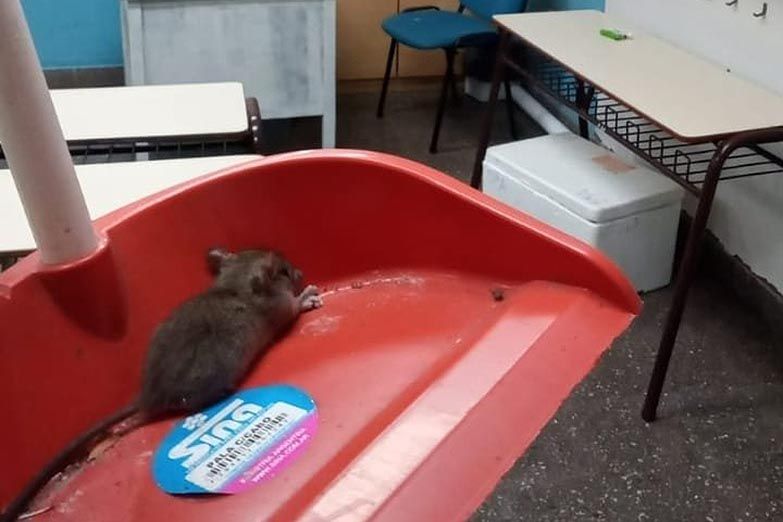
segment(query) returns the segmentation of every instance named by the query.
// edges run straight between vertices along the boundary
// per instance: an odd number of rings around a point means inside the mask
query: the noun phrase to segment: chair
[[[434,6],[423,6],[406,9],[382,22],[382,28],[391,38],[384,79],[376,117],[382,119],[394,57],[398,44],[422,50],[444,49],[446,57],[446,70],[443,80],[434,129],[429,150],[433,153],[437,152],[438,138],[450,86],[456,99],[457,91],[454,81],[454,59],[458,49],[469,47],[487,47],[497,44],[497,33],[491,21],[493,15],[524,11],[528,0],[462,0],[457,11],[443,11]],[[513,118],[509,80],[505,79],[505,91],[508,102],[508,111],[512,135],[517,136]],[[465,14],[466,8],[470,14]]]

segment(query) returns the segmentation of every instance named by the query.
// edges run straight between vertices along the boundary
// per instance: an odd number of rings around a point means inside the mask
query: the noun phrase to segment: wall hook
[[[752,13],[754,17],[759,18],[766,17],[768,6],[767,2],[763,2],[762,8],[761,11]]]
[[[737,5],[739,0],[732,0],[730,1],[725,3],[726,6],[732,6]]]

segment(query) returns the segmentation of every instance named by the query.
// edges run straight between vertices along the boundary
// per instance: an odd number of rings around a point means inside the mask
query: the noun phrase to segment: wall
[[[119,0],[21,0],[44,69],[62,69],[108,67],[121,67],[123,62],[120,22]],[[531,10],[603,8],[604,0],[531,0]],[[382,69],[384,61],[382,55],[379,62]]]
[[[123,62],[120,20],[119,0],[21,0],[42,65],[46,69],[62,69],[104,67],[121,67]]]
[[[734,72],[783,95],[783,0],[768,0],[769,9],[767,19],[755,19],[751,13],[760,9],[762,0],[741,0],[734,8],[726,7],[722,1],[695,0],[607,0],[607,12],[631,21],[647,32],[660,36],[679,46],[729,68]],[[783,174],[763,177],[727,181],[720,184],[709,226],[730,253],[737,255],[757,274],[766,279],[779,290],[783,292]],[[783,154],[783,146],[776,146],[776,151]]]
[[[397,12],[399,0],[337,0],[337,37],[336,48],[337,76],[338,80],[348,80],[382,78],[384,74],[389,45],[389,38],[381,28],[381,21]]]

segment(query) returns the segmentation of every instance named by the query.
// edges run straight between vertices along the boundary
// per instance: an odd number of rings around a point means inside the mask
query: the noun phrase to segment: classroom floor
[[[744,521],[783,519],[783,351],[754,316],[716,281],[702,275],[692,291],[657,423],[646,425],[638,415],[671,292],[669,288],[644,296],[644,311],[627,332],[610,349],[592,373],[580,384],[522,459],[518,461],[473,518],[473,522],[525,520],[538,521],[609,520],[638,521],[667,520]],[[469,177],[483,105],[465,97],[460,107],[449,107],[441,133],[442,152],[434,156],[427,152],[438,92],[436,85],[389,94],[385,120],[376,120],[377,90],[344,93],[339,97],[338,146],[385,151],[420,161],[465,181]],[[288,141],[284,149],[317,145],[317,127],[304,123],[284,128],[281,135],[302,136],[300,143]],[[494,134],[497,140],[507,140],[509,132],[504,110],[499,110]],[[528,118],[517,112],[519,125],[527,137],[542,132]]]

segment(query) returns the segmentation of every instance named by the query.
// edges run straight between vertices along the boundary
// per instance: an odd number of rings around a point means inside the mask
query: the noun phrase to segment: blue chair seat
[[[499,37],[491,20],[495,14],[520,12],[524,10],[528,0],[459,0],[459,11],[443,11],[425,6],[411,8],[384,20],[381,25],[383,29],[391,38],[382,87],[377,110],[377,118],[383,118],[384,106],[396,54],[399,44],[421,50],[443,49],[446,56],[446,67],[438,105],[438,109],[429,149],[433,153],[437,151],[437,145],[448,93],[450,86],[454,99],[458,97],[454,74],[455,57],[461,48],[472,47],[487,47],[496,43]],[[507,99],[511,100],[509,79],[504,80]],[[511,108],[509,114],[512,134],[516,137]]]
[[[470,16],[451,11],[442,11],[432,9],[400,13],[383,20],[382,26],[386,33],[399,42],[407,46],[423,50],[445,48],[451,47],[464,43],[466,39],[470,39],[471,45],[475,45],[480,38],[493,38],[496,33],[493,25],[489,22]]]

